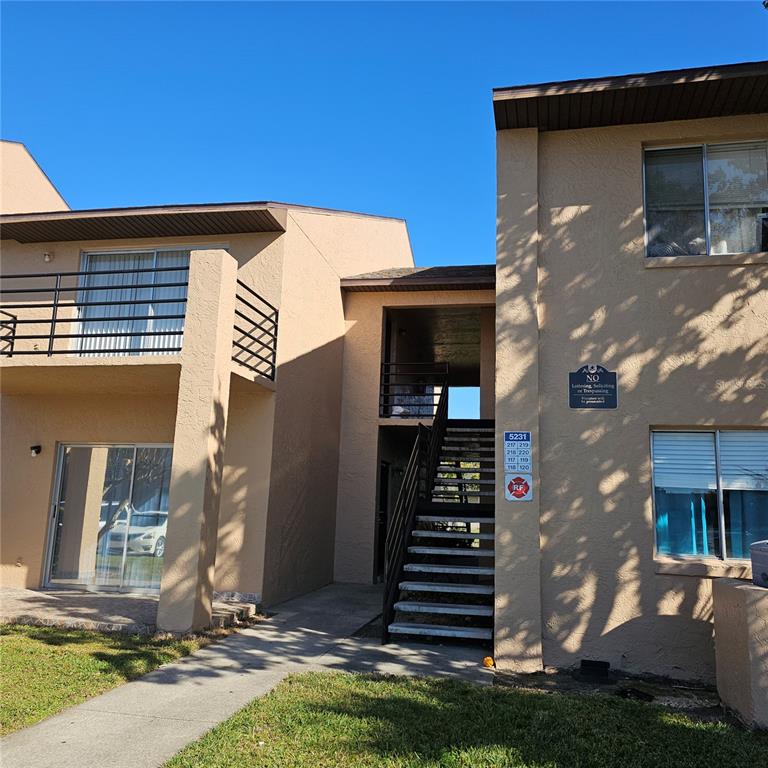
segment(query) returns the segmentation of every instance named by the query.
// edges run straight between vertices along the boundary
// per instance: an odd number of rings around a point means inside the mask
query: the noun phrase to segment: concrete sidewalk
[[[274,617],[149,674],[3,739],[0,743],[0,764],[5,768],[153,768],[161,765],[179,750],[252,700],[267,693],[288,674],[318,669],[415,675],[457,676],[477,682],[491,683],[491,673],[480,666],[484,651],[478,647],[419,645],[380,645],[377,640],[353,638],[352,634],[380,613],[381,593],[378,587],[335,584],[277,607]]]

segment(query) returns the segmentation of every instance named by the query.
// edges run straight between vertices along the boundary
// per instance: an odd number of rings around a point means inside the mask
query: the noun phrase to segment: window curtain
[[[160,300],[186,298],[187,286],[162,287],[164,283],[186,282],[187,270],[160,272],[135,272],[134,270],[161,267],[186,267],[189,263],[189,250],[153,252],[92,253],[85,256],[84,271],[90,272],[82,278],[82,286],[97,290],[81,290],[78,295],[78,312],[80,333],[86,334],[85,338],[78,339],[77,350],[84,356],[106,356],[124,351],[125,354],[163,354],[165,349],[171,351],[181,346],[184,318],[166,319],[162,316],[184,314],[185,302],[166,303]],[[158,335],[141,335],[145,332],[163,331]],[[104,305],[88,306],[96,302],[116,302]],[[115,270],[122,270],[115,274],[107,274]]]
[[[185,299],[187,295],[187,286],[169,287],[161,287],[167,283],[187,282],[190,253],[187,249],[174,251],[161,251],[156,253],[156,264],[157,268],[182,267],[186,269],[154,273],[154,282],[148,314],[152,317],[148,324],[147,330],[164,333],[160,335],[144,337],[143,346],[156,349],[149,354],[164,354],[163,349],[177,349],[182,346],[184,318],[162,319],[168,315],[184,315],[186,305],[184,301],[166,303],[165,300],[174,299]]]

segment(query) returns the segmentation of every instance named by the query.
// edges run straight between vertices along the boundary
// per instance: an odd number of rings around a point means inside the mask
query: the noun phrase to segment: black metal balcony
[[[32,355],[66,355],[85,356],[166,354],[178,352],[182,346],[189,266],[179,266],[49,273],[3,274],[0,296],[0,356]]]
[[[182,351],[187,303],[189,264],[177,266],[50,273],[4,274],[0,280],[0,356],[11,357],[33,355],[67,355],[80,357],[172,354]],[[275,379],[278,309],[239,279],[236,288],[236,307],[233,334],[232,360],[269,380]]]
[[[379,403],[379,415],[383,418],[409,418],[434,419],[442,390],[447,386],[448,372],[448,363],[383,363],[381,369],[381,381]]]

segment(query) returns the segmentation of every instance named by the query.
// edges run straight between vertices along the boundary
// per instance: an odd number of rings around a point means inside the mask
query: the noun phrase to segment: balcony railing
[[[435,415],[442,391],[447,385],[448,363],[382,363],[379,405],[379,416],[385,418],[415,418],[432,419]]]
[[[76,272],[18,274],[3,274],[0,283],[0,356],[38,355],[107,356],[172,354],[182,350],[187,302],[189,264],[162,267],[85,270]],[[269,380],[275,379],[278,310],[242,281],[237,280],[232,360]]]
[[[14,347],[17,316],[8,312],[0,311],[0,355],[12,355]]]
[[[4,274],[0,291],[0,354],[8,356],[29,355],[67,355],[86,356],[164,354],[179,352],[182,346],[189,266],[180,266],[27,274]]]
[[[233,360],[259,375],[274,381],[275,376],[278,321],[279,310],[239,279],[237,285],[233,346]]]

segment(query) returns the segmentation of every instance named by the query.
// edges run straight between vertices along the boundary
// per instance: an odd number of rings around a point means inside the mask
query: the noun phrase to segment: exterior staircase
[[[493,634],[494,565],[494,496],[495,492],[494,445],[494,422],[487,420],[445,420],[441,426],[436,418],[429,436],[433,442],[431,459],[422,468],[423,491],[414,499],[413,512],[402,534],[402,561],[393,590],[394,597],[389,613],[385,602],[385,641],[391,637],[421,639],[427,637],[490,641]]]

